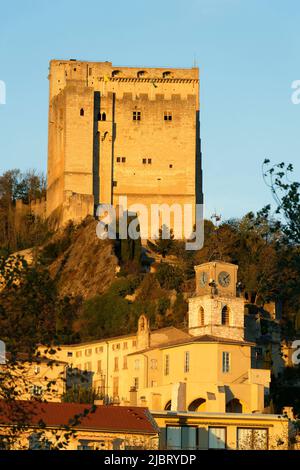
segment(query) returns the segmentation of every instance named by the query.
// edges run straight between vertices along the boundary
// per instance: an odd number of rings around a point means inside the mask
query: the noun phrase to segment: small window
[[[93,75],[92,74],[92,68],[89,68],[89,76]]]
[[[113,181],[113,187],[117,187],[117,181]]]
[[[73,356],[73,352],[67,352],[67,357],[72,357]]]
[[[80,110],[80,116],[84,116],[84,110],[82,107]]]
[[[164,77],[162,78],[171,78],[172,75],[170,71],[167,71],[163,72],[162,76]]]
[[[76,357],[81,357],[82,355],[82,351],[77,351],[76,353]]]
[[[172,113],[167,111],[168,112],[164,112],[164,121],[172,121]]]
[[[190,355],[189,351],[188,351],[184,353],[184,373],[188,373],[190,369]]]
[[[137,391],[139,388],[139,379],[140,378],[136,377],[134,379],[134,387]]]
[[[133,120],[136,121],[140,121],[141,119],[141,112],[139,111],[133,111]]]
[[[92,352],[92,349],[86,349],[85,352],[85,356],[91,356]]]
[[[148,158],[148,164],[152,164],[152,159],[150,158]]]
[[[102,362],[103,361],[99,360],[97,362],[97,372],[100,373],[102,372]]]
[[[150,368],[154,370],[157,369],[157,360],[155,359],[151,359],[150,366]]]
[[[126,157],[122,157],[122,163],[125,163],[126,161]]]
[[[118,76],[121,72],[119,71],[121,70],[115,70],[113,71],[112,72],[112,77]]]
[[[172,169],[173,168],[173,164],[169,164],[169,168]]]
[[[114,360],[114,371],[118,371],[119,369],[118,357],[115,357]]]
[[[127,349],[128,348],[128,344],[129,343],[125,342],[123,344],[123,349]]]
[[[147,159],[145,158],[143,158],[142,161],[143,164],[146,164],[147,163]]]
[[[167,355],[165,356],[164,369],[164,374],[165,376],[169,375],[170,369],[170,360],[169,355]]]
[[[140,78],[144,77],[146,73],[144,70],[139,71],[137,73],[137,77]]]
[[[101,118],[102,121],[106,121],[106,114],[107,113],[103,112]]]
[[[230,371],[230,353],[228,352],[223,352],[222,355],[222,372],[225,373],[229,373]]]
[[[127,363],[127,356],[124,356],[123,361],[123,369],[127,369],[128,368]]]
[[[137,342],[135,341],[137,340],[133,340],[132,343],[132,347],[136,347]]]
[[[121,163],[121,157],[117,157],[116,161],[119,163],[120,161]]]

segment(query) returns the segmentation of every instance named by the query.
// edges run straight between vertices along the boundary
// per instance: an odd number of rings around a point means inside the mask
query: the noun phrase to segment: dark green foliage
[[[134,292],[141,282],[141,276],[130,275],[126,277],[121,277],[113,283],[109,289],[109,293],[123,297],[133,294]]]
[[[158,239],[152,242],[153,241],[148,240],[147,243],[148,247],[154,252],[160,255],[164,258],[168,255],[172,253],[175,246],[174,237],[173,231],[169,229],[166,225],[163,225],[161,229],[159,229],[159,234]]]
[[[280,224],[283,232],[290,242],[298,244],[300,243],[300,182],[290,181],[290,176],[293,172],[293,165],[282,162],[271,166],[270,159],[265,159],[263,166],[263,174],[265,181],[270,188],[277,207],[277,213],[282,215],[284,219],[284,222]]]
[[[135,310],[133,304],[124,298],[117,295],[117,294],[108,292],[102,295],[98,295],[84,302],[82,311],[78,320],[75,324],[75,330],[80,332],[81,339],[102,338],[113,336],[117,336],[128,333],[132,324],[132,315],[136,321]]]
[[[20,170],[15,169],[3,173],[0,177],[0,249],[4,254],[4,250],[9,253],[26,248],[39,245],[44,242],[50,234],[47,222],[43,221],[29,212],[29,205],[27,211],[20,213],[16,208],[17,201],[21,202],[25,205],[24,209],[32,200],[45,196],[46,186],[45,178],[32,170],[22,174]]]
[[[174,289],[179,291],[181,288],[184,280],[184,276],[181,269],[176,266],[171,265],[167,263],[160,263],[157,268],[156,277],[161,287],[168,290]]]
[[[64,395],[63,394],[62,400],[63,402],[89,404],[93,404],[95,400],[99,400],[103,398],[103,397],[98,394],[97,393],[93,387],[89,386],[90,387],[86,387],[83,385],[73,385],[72,387],[68,388]]]

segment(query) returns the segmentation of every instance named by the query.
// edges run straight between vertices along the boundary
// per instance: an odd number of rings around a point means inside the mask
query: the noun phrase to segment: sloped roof
[[[211,335],[205,335],[197,336],[187,335],[187,337],[177,339],[177,340],[167,342],[142,350],[138,350],[127,355],[130,356],[137,355],[151,350],[158,349],[164,349],[170,347],[184,345],[194,343],[218,343],[232,345],[250,346],[254,346],[255,343],[247,341],[231,339],[227,338],[219,337]]]
[[[20,424],[32,427],[39,426],[42,421],[48,427],[63,427],[68,425],[73,429],[85,429],[97,431],[141,433],[146,434],[158,434],[158,429],[147,408],[137,407],[109,406],[111,405],[94,406],[89,404],[63,403],[52,402],[46,403],[35,401],[14,401],[9,403],[2,400],[0,403],[0,426],[7,425]],[[85,410],[90,410],[85,416]]]

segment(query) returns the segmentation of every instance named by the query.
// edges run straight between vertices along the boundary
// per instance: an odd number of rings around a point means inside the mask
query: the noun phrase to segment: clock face
[[[203,287],[207,284],[208,280],[208,276],[207,272],[203,271],[200,274],[200,283],[201,287]]]
[[[231,279],[231,278],[230,274],[225,271],[223,271],[219,273],[218,280],[219,284],[223,287],[228,287],[230,283]]]

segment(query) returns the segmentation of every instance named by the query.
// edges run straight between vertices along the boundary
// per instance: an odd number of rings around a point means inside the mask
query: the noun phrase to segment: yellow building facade
[[[292,447],[290,443],[291,425],[288,419],[282,415],[252,414],[223,413],[191,412],[185,413],[164,411],[152,413],[160,429],[160,449],[175,450],[201,450],[216,449],[239,450],[287,450]]]
[[[47,189],[47,215],[59,224],[71,219],[77,222],[87,215],[94,215],[96,206],[100,203],[118,205],[120,196],[128,197],[128,205],[143,204],[150,209],[150,204],[190,204],[194,210],[196,203],[202,203],[202,181],[199,118],[199,72],[197,68],[186,69],[115,67],[109,62],[94,62],[51,60],[49,72],[49,121]]]
[[[252,349],[256,344],[245,341],[243,333],[244,304],[241,298],[237,297],[235,281],[237,266],[220,262],[214,262],[196,267],[196,289],[195,296],[189,299],[189,325],[185,331],[172,327],[151,331],[147,317],[143,315],[139,318],[137,334],[73,345],[63,345],[56,354],[57,358],[68,363],[72,369],[88,371],[97,392],[107,400],[124,405],[145,406],[152,410],[171,409],[175,411],[240,412],[248,413],[264,411],[265,399],[268,394],[270,381],[270,370],[251,368]],[[210,269],[215,270],[214,279],[209,277]],[[200,282],[202,291],[197,290]]]

